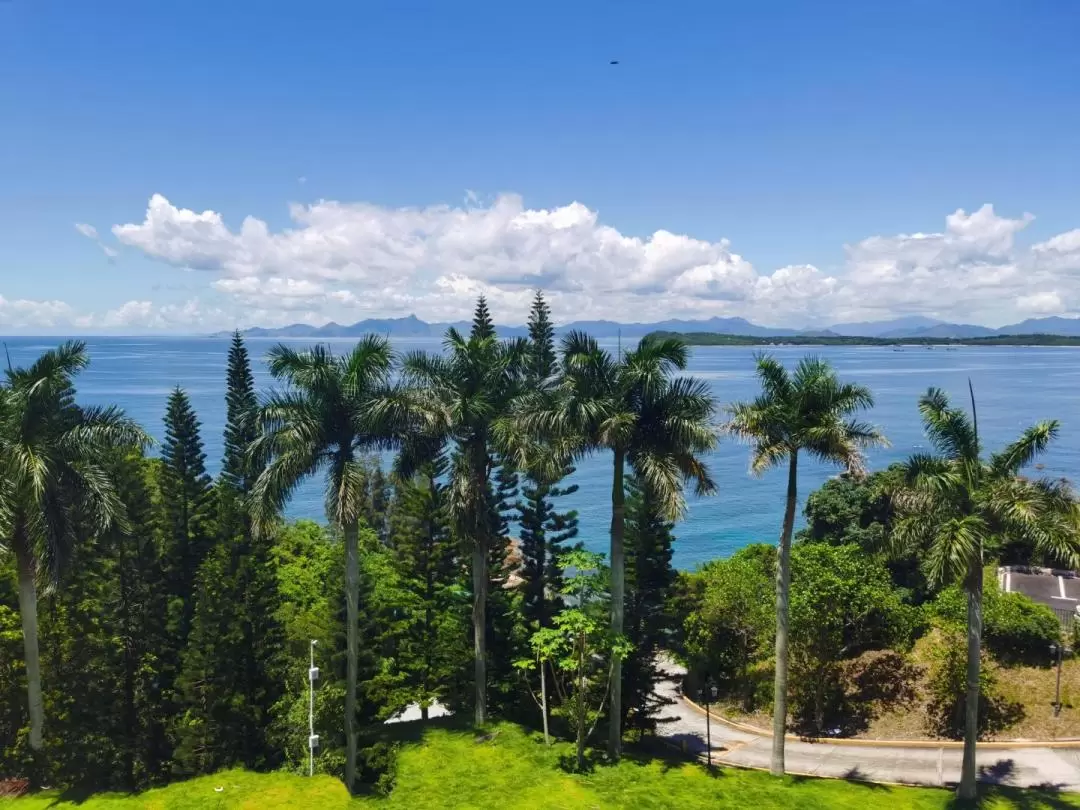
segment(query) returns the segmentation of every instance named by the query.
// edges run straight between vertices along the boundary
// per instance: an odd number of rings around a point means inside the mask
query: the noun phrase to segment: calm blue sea
[[[893,446],[871,452],[871,467],[879,468],[925,446],[916,409],[917,397],[931,385],[941,387],[966,403],[968,378],[974,383],[979,411],[979,426],[986,445],[992,450],[1015,437],[1024,427],[1041,418],[1058,418],[1062,424],[1061,438],[1046,457],[1042,474],[1074,478],[1080,465],[1080,419],[1076,415],[1080,385],[1080,351],[1068,348],[960,347],[954,350],[917,348],[832,347],[816,350],[836,366],[843,377],[871,386],[878,403],[868,418],[883,428]],[[119,404],[160,440],[166,397],[177,384],[186,390],[199,414],[211,472],[217,473],[222,445],[225,371],[228,340],[211,338],[87,337],[92,363],[79,380],[79,399],[87,404]],[[757,480],[747,475],[748,448],[726,440],[709,460],[720,489],[716,497],[692,499],[687,516],[676,528],[675,565],[686,569],[755,541],[774,542],[780,527],[786,474],[778,469]],[[701,347],[694,349],[690,372],[708,381],[721,404],[749,398],[756,394],[752,348]],[[593,550],[606,550],[609,515],[610,459],[606,454],[581,463],[574,477],[580,490],[565,502],[580,512],[581,539]],[[322,481],[312,481],[298,492],[288,512],[293,517],[322,518]],[[25,364],[59,341],[53,338],[7,338],[13,364]],[[800,499],[838,471],[807,461],[800,463]],[[248,342],[259,386],[268,387],[271,381],[260,359],[277,340],[252,339]],[[401,339],[394,344],[400,349],[440,349],[437,339]],[[777,348],[774,354],[792,364],[808,351],[803,348]],[[293,340],[285,342],[302,348],[311,341]],[[328,341],[344,350],[350,340]]]

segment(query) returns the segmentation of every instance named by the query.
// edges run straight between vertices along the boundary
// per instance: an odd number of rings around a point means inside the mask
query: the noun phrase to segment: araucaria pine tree
[[[222,465],[219,487],[220,511],[220,533],[224,536],[250,535],[250,523],[243,500],[250,492],[262,468],[247,451],[257,436],[256,415],[257,400],[249,356],[241,335],[238,330],[233,336],[228,357],[226,399],[226,421]]]
[[[194,616],[184,655],[179,687],[186,710],[178,725],[176,761],[183,773],[205,773],[238,763],[253,768],[274,764],[276,757],[267,750],[266,737],[272,707],[281,693],[275,659],[282,645],[281,632],[274,618],[277,605],[276,584],[267,537],[254,538],[245,502],[262,468],[248,451],[257,435],[255,421],[256,396],[247,351],[239,333],[234,334],[228,360],[223,469],[218,485],[219,525],[217,540],[200,567],[196,583]]]
[[[560,512],[555,508],[554,499],[577,492],[578,486],[558,487],[557,483],[575,470],[567,463],[554,476],[537,465],[527,473],[521,489],[522,498],[518,502],[523,612],[530,631],[550,626],[551,617],[562,608],[560,595],[562,590],[560,556],[566,542],[578,535],[577,512]],[[554,384],[557,371],[557,358],[554,341],[554,328],[550,318],[550,310],[541,292],[536,292],[528,322],[529,336],[526,363],[526,386],[533,391],[545,390]]]
[[[165,419],[166,437],[162,444],[158,480],[161,502],[161,549],[166,599],[166,625],[169,643],[161,652],[160,675],[163,702],[167,705],[169,714],[177,715],[182,709],[183,701],[179,688],[180,669],[195,613],[198,571],[211,547],[214,534],[214,502],[211,480],[205,469],[205,456],[196,415],[185,392],[177,387],[168,399]]]
[[[186,640],[194,613],[194,588],[198,569],[209,550],[214,535],[212,483],[205,466],[206,457],[199,431],[200,425],[186,393],[179,387],[169,396],[165,418],[166,436],[161,449],[160,487],[164,518],[162,532],[170,602],[168,608],[169,628],[177,642]]]
[[[622,666],[624,726],[641,734],[655,729],[657,712],[672,701],[659,697],[655,688],[663,676],[659,660],[660,652],[669,640],[674,621],[669,608],[670,589],[677,578],[672,564],[673,524],[664,517],[662,506],[635,474],[627,478],[626,549],[626,580],[625,633],[631,649]]]
[[[401,597],[394,632],[396,649],[392,658],[396,664],[395,683],[383,702],[402,708],[411,703],[419,704],[422,719],[427,719],[430,706],[437,701],[446,703],[450,690],[463,680],[469,661],[468,650],[464,642],[468,629],[468,605],[464,593],[464,559],[450,531],[446,486],[440,482],[446,471],[445,460],[439,458],[425,466],[410,480],[396,482],[389,524],[390,553],[395,565]]]

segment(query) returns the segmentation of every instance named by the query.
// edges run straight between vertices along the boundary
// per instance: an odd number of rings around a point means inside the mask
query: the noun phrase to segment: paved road
[[[954,785],[960,780],[961,750],[957,748],[848,747],[822,742],[813,743],[788,740],[785,747],[786,766],[789,773],[932,786]],[[1017,748],[1013,749],[984,749],[977,754],[981,781],[1023,787],[1048,787],[1070,791],[1080,791],[1080,749]],[[681,672],[677,664],[667,664],[672,679],[663,683],[657,692],[676,701],[661,716],[671,721],[661,723],[659,733],[705,758],[706,720],[702,713],[682,700],[678,688]],[[769,768],[772,738],[739,731],[714,720],[710,725],[714,762],[746,767]]]

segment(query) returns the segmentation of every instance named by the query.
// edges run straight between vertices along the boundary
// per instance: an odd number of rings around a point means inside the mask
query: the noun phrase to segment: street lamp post
[[[711,678],[707,676],[704,683],[704,688],[706,723],[707,764],[711,770],[712,764],[712,760],[711,753],[712,749],[711,742],[711,718],[709,705],[713,698],[713,694],[714,690]]]
[[[319,669],[315,666],[314,657],[314,651],[318,640],[312,639],[310,645],[309,688],[309,776],[313,776],[314,770],[314,753],[319,743],[318,735],[314,734],[314,694],[315,682],[318,678],[319,674]]]
[[[1062,661],[1064,649],[1064,645],[1060,643],[1051,645],[1051,653],[1056,655],[1056,692],[1054,705],[1054,717],[1059,716],[1062,707],[1061,700],[1061,687]]]

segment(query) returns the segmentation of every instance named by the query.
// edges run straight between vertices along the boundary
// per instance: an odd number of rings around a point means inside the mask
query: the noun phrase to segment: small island
[[[892,338],[830,335],[752,336],[699,332],[686,333],[665,331],[656,331],[649,334],[655,337],[676,337],[693,346],[883,346],[906,347],[967,346],[1080,346],[1080,337],[1048,334],[1004,335],[965,338],[919,337]]]

